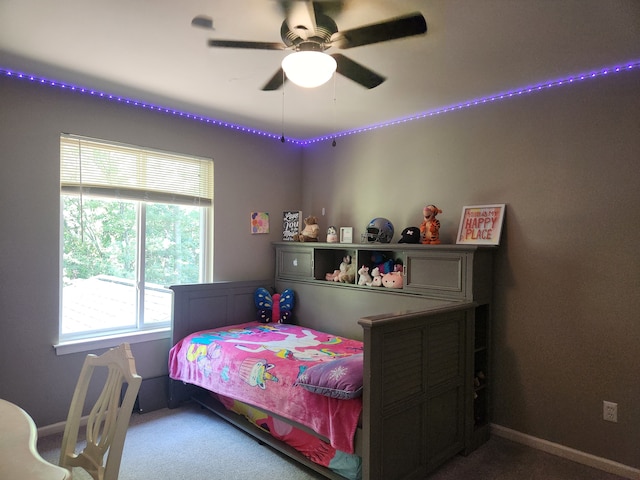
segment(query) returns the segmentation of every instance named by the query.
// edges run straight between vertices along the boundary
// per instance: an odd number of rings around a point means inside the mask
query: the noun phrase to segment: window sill
[[[157,340],[167,339],[171,337],[171,328],[164,328],[156,330],[133,332],[116,335],[63,342],[53,345],[57,356],[75,353],[88,352],[115,347],[124,342],[132,344]]]

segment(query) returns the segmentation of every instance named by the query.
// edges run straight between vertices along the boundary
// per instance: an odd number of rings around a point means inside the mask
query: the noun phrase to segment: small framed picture
[[[456,243],[461,244],[490,245],[499,245],[505,210],[505,204],[496,204],[492,205],[470,206],[463,206]]]
[[[340,227],[340,243],[353,243],[353,227]]]
[[[266,212],[251,212],[251,234],[269,234],[269,214]]]

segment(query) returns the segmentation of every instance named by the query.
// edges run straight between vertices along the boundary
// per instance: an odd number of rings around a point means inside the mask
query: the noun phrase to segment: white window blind
[[[62,193],[78,193],[96,196],[104,196],[141,201],[190,205],[211,206],[213,198],[213,163],[211,159],[201,158],[130,146],[91,138],[61,134],[61,185]]]

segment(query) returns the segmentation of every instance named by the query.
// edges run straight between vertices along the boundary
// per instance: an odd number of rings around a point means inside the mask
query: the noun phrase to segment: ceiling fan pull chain
[[[333,104],[333,109],[334,123],[333,121],[334,127],[336,124],[336,82],[337,84],[336,78],[336,74],[334,71],[333,77],[334,81]],[[332,146],[335,147],[337,143],[336,142],[335,134],[334,134],[332,142]]]
[[[285,90],[286,88],[284,84],[285,76],[284,69],[282,72],[283,81],[282,98],[281,130],[282,134],[280,140],[284,144],[286,140],[284,134],[284,121],[285,99]]]

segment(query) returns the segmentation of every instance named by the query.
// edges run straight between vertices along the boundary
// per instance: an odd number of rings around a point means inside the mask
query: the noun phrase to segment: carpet
[[[196,404],[189,403],[177,409],[162,409],[142,414],[132,414],[122,459],[119,480],[188,480],[204,478],[208,480],[262,480],[271,478],[281,480],[319,480],[325,478],[268,447]],[[493,435],[488,442],[468,456],[456,456],[429,476],[427,480],[624,480],[616,476]],[[38,449],[43,458],[57,464],[62,433],[39,438]],[[88,478],[77,474],[74,469],[74,480]]]

